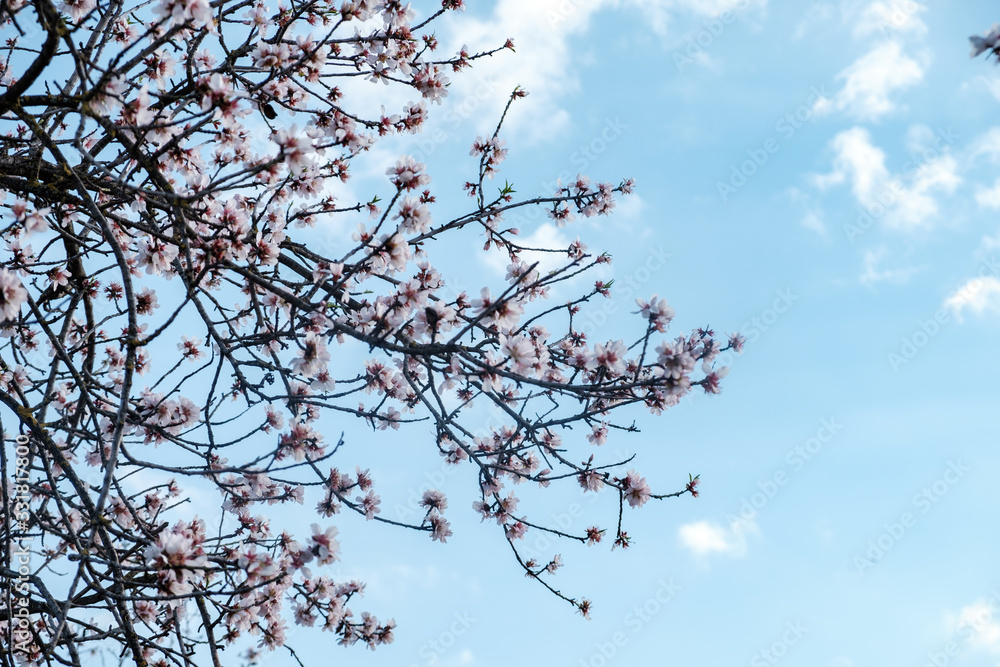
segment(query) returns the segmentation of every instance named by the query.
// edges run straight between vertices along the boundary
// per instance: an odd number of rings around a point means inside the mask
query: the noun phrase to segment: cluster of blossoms
[[[480,157],[482,173],[486,177],[492,179],[497,172],[497,168],[506,158],[508,150],[503,147],[504,141],[495,136],[488,140],[485,140],[478,136],[470,152],[470,156],[475,156]]]
[[[472,146],[471,211],[450,220],[434,219],[436,197],[425,164],[405,154],[385,171],[383,199],[348,199],[352,163],[386,136],[418,132],[448,91],[449,76],[514,45],[511,40],[491,50],[442,56],[429,24],[444,13],[463,10],[462,0],[444,0],[429,13],[397,0],[286,3],[186,0],[142,2],[15,0],[0,10],[11,37],[0,83],[0,239],[0,417],[32,437],[30,530],[51,537],[36,554],[46,577],[71,571],[79,585],[55,600],[43,586],[31,587],[32,610],[41,610],[27,655],[72,665],[90,647],[148,665],[190,664],[231,644],[272,651],[286,646],[289,625],[320,626],[346,645],[391,643],[395,624],[353,609],[365,586],[324,575],[351,547],[338,542],[338,514],[391,523],[370,473],[340,464],[342,443],[324,437],[324,416],[353,417],[377,430],[429,421],[437,451],[447,464],[477,471],[476,513],[496,524],[526,574],[586,615],[591,603],[560,592],[549,583],[563,558],[522,559],[518,550],[528,531],[543,531],[584,544],[599,544],[607,530],[594,526],[572,535],[528,518],[517,487],[569,485],[616,496],[620,512],[612,543],[627,547],[621,508],[696,492],[693,479],[680,491],[657,495],[646,478],[618,461],[578,463],[574,450],[596,451],[617,433],[636,430],[616,420],[619,408],[635,405],[658,415],[695,389],[717,394],[725,372],[718,355],[743,346],[737,335],[724,347],[708,329],[666,339],[676,313],[659,295],[637,300],[634,337],[592,340],[578,325],[581,313],[612,292],[603,281],[568,302],[553,298],[571,279],[611,261],[579,241],[547,251],[562,262],[542,272],[504,216],[521,207],[541,204],[560,227],[579,217],[608,215],[635,182],[593,182],[584,174],[540,200],[516,200],[509,183],[492,196],[483,184],[498,173],[508,153],[500,136],[508,110],[527,93],[513,90],[495,132]],[[433,263],[435,242],[445,235],[501,255],[509,265],[503,283],[460,294]],[[443,544],[452,534],[448,499],[430,489],[415,502],[417,516],[405,526]],[[389,111],[357,108],[350,92],[365,81],[408,88],[415,99]],[[318,518],[309,536],[274,529],[266,508],[301,505]],[[190,516],[184,496],[207,486],[222,496],[223,517],[210,522]],[[316,229],[342,222],[355,233],[321,244]],[[42,43],[21,46],[14,31],[35,24]],[[483,409],[503,416],[482,430],[477,416]],[[108,618],[108,630],[84,619]]]
[[[587,217],[610,214],[615,206],[615,193],[630,194],[634,188],[634,181],[628,178],[616,188],[605,182],[592,184],[587,176],[578,175],[577,179],[566,187],[559,183],[553,198],[553,206],[548,214],[560,228],[574,220],[577,213]]]
[[[156,541],[144,550],[145,565],[156,572],[158,587],[172,597],[167,601],[167,605],[176,606],[181,598],[194,590],[194,583],[205,578],[204,570],[208,561],[202,545],[206,538],[204,522],[196,519],[189,524],[180,521],[168,531],[161,531]]]
[[[989,31],[984,32],[983,36],[971,36],[970,40],[972,47],[971,57],[975,58],[985,52],[989,51],[996,57],[1000,57],[1000,24],[995,24]]]

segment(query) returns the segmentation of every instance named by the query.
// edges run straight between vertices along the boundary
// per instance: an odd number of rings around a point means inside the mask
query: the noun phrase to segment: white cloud
[[[949,633],[961,640],[961,651],[967,648],[983,650],[996,655],[1000,655],[1000,622],[996,621],[997,609],[996,603],[997,599],[995,591],[993,600],[987,601],[981,599],[970,605],[963,607],[957,614],[950,612],[945,615],[945,622]]]
[[[890,98],[892,93],[911,87],[922,80],[924,69],[922,65],[902,52],[902,44],[893,39],[874,48],[838,74],[836,79],[844,81],[843,88],[835,94],[830,103],[819,107],[827,111],[833,110],[842,111],[853,117],[863,120],[876,120],[895,110],[897,106]]]
[[[994,250],[1000,248],[1000,232],[995,236],[983,236],[983,249],[986,251]]]
[[[662,35],[666,34],[676,15],[685,14],[700,19],[711,19],[730,11],[764,10],[768,0],[498,0],[491,17],[484,19],[465,14],[449,13],[446,18],[447,36],[441,43],[454,52],[464,43],[472,49],[484,49],[502,45],[507,36],[513,38],[517,53],[503,52],[491,58],[477,61],[470,70],[452,77],[452,93],[466,94],[476,87],[488,87],[497,103],[492,110],[487,103],[481,113],[482,132],[495,126],[507,94],[520,84],[530,95],[517,102],[506,126],[536,141],[558,134],[570,123],[570,114],[560,106],[560,99],[578,88],[577,70],[581,63],[581,54],[570,46],[570,39],[591,30],[591,19],[602,10],[626,10],[634,12],[636,19]]]
[[[463,667],[469,665],[475,665],[477,661],[473,652],[467,648],[463,648],[457,655],[446,655],[434,662],[441,667]]]
[[[889,179],[890,174],[885,165],[885,155],[882,150],[872,145],[869,131],[860,127],[854,127],[835,136],[830,145],[835,153],[833,164],[834,170],[829,174],[815,177],[816,184],[822,188],[844,183],[849,175],[851,179],[853,192],[859,201],[866,202],[875,198],[879,190]]]
[[[827,230],[822,217],[821,213],[815,210],[808,210],[800,221],[800,223],[803,227],[824,237],[827,237]]]
[[[746,556],[748,536],[752,534],[759,534],[759,530],[755,521],[733,521],[728,528],[715,523],[704,520],[697,522],[682,525],[679,529],[679,537],[683,546],[692,551],[695,555],[702,556],[718,553],[727,555],[734,558]]]
[[[1000,279],[991,276],[976,278],[970,280],[946,298],[944,306],[952,310],[960,322],[966,309],[973,311],[976,315],[981,315],[986,312],[993,312],[1000,313]]]
[[[958,163],[945,149],[926,151],[905,164],[903,172],[894,175],[887,169],[885,152],[873,145],[868,131],[860,127],[854,127],[835,136],[830,145],[834,153],[832,172],[814,177],[814,183],[822,189],[849,182],[856,200],[888,228],[906,231],[929,227],[940,212],[935,193],[952,194],[961,182]]]
[[[942,155],[921,166],[913,176],[910,187],[903,187],[894,214],[889,218],[895,226],[906,229],[910,229],[924,226],[939,213],[937,202],[931,194],[932,190],[952,194],[962,180],[958,175],[958,162],[949,155]]]
[[[741,11],[765,8],[768,0],[654,0],[653,4],[665,9],[681,8],[703,17],[715,17],[731,11]]]
[[[789,188],[786,192],[787,198],[798,208],[804,209],[800,222],[801,226],[825,238],[828,234],[822,211],[818,209],[812,201],[809,195],[796,188]]]
[[[727,15],[745,14],[766,9],[768,0],[621,0],[622,3],[641,13],[642,21],[647,24],[662,37],[667,38],[667,45],[679,43],[671,28],[678,15],[688,15],[698,20],[713,19]],[[609,0],[608,5],[616,8],[619,4],[618,0]],[[701,31],[705,26],[699,25],[696,30]]]
[[[624,225],[636,221],[641,221],[643,214],[647,207],[644,199],[636,191],[628,195],[620,196],[616,199],[616,204],[611,219],[615,225]],[[597,223],[595,218],[590,218],[594,222],[595,226],[604,226],[604,222]]]
[[[892,269],[880,269],[879,265],[887,253],[886,248],[882,247],[874,250],[866,250],[864,257],[864,271],[860,278],[860,282],[869,287],[881,282],[900,284],[907,282],[910,278],[922,269],[918,267],[912,267]]]
[[[559,98],[576,89],[578,82],[573,69],[575,55],[570,50],[569,37],[588,31],[591,16],[604,4],[606,0],[499,0],[492,16],[485,20],[466,14],[449,14],[447,22],[449,38],[445,43],[452,52],[465,43],[474,51],[499,46],[509,37],[513,39],[517,53],[503,51],[487,59],[476,61],[471,69],[453,77],[452,88],[460,94],[485,86],[490,92],[492,99],[483,105],[480,131],[486,131],[498,121],[508,95],[518,85],[529,92],[528,98],[516,101],[507,125],[508,129],[525,132],[534,140],[559,132],[569,122],[569,114],[557,104]]]
[[[795,30],[792,36],[794,40],[799,40],[803,38],[815,28],[823,29],[828,26],[829,22],[835,14],[836,9],[833,4],[814,1],[810,7],[809,11],[804,13],[803,17],[797,25]]]
[[[858,38],[877,33],[886,36],[894,33],[909,34],[921,36],[927,32],[927,26],[919,17],[920,13],[926,11],[927,7],[913,0],[879,0],[866,5],[861,9],[854,26],[854,36]]]
[[[959,612],[958,622],[959,626],[967,626],[977,631],[972,640],[974,645],[991,649],[995,653],[1000,653],[1000,624],[993,619],[994,613],[988,604],[983,601],[965,607]]]
[[[1000,209],[1000,178],[998,178],[992,187],[988,187],[978,186],[975,197],[977,203],[981,207],[995,210]]]
[[[933,151],[934,149],[935,141],[940,141],[940,135],[927,125],[916,123],[908,128],[906,134],[906,146],[908,151],[912,154],[921,154],[924,150]]]
[[[1000,157],[1000,128],[994,127],[974,139],[970,144],[970,160],[985,156],[993,162],[997,162]]]
[[[919,15],[927,10],[926,6],[914,0],[842,0],[838,3],[822,2],[814,0],[797,27],[793,38],[798,39],[815,30],[829,31],[830,24],[838,12],[843,25],[850,27],[856,40],[872,36],[880,36],[887,39],[894,37],[922,37],[927,33],[927,27]]]

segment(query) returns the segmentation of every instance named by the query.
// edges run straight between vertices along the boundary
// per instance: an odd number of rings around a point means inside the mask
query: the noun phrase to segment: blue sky
[[[762,0],[504,0],[476,4],[438,29],[443,44],[485,49],[512,35],[518,48],[457,77],[423,136],[378,144],[351,187],[362,199],[384,186],[384,168],[404,151],[429,163],[439,219],[468,207],[459,186],[475,174],[468,150],[476,133],[492,130],[508,92],[518,83],[531,93],[515,107],[503,134],[511,155],[500,171],[522,195],[548,194],[555,179],[583,172],[600,181],[635,177],[638,191],[610,218],[585,219],[558,230],[539,215],[513,219],[527,238],[543,241],[582,240],[613,255],[616,310],[591,319],[596,338],[624,337],[635,297],[660,293],[676,309],[675,332],[705,326],[751,338],[716,397],[695,396],[656,419],[636,412],[642,434],[611,437],[602,454],[638,452],[636,464],[657,489],[678,489],[689,473],[702,475],[702,496],[652,504],[626,515],[635,546],[626,551],[526,540],[540,554],[562,553],[566,565],[555,580],[565,592],[595,601],[590,622],[520,574],[500,532],[471,511],[475,482],[468,470],[445,476],[425,425],[386,434],[331,420],[329,430],[347,430],[343,456],[372,469],[391,519],[415,490],[431,484],[448,492],[454,535],[445,546],[408,532],[340,516],[343,558],[335,574],[360,577],[370,584],[360,608],[397,621],[396,642],[374,651],[331,649],[320,631],[298,630],[290,636],[305,658],[375,666],[698,664],[836,667],[1000,664],[1000,535],[996,528],[1000,466],[998,393],[1000,314],[1000,70],[982,59],[970,60],[967,37],[1000,21],[1000,9],[984,1],[843,0],[839,2]],[[469,234],[435,250],[450,285],[473,292],[502,278],[503,261],[481,254],[482,239]],[[612,524],[617,505],[610,496],[593,503],[569,489],[532,498],[529,516],[582,527]],[[317,243],[337,238],[343,227],[319,229]]]

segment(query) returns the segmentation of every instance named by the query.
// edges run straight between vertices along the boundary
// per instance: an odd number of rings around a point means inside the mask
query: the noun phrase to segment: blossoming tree
[[[741,347],[739,335],[719,343],[710,330],[667,338],[674,311],[658,296],[639,301],[631,340],[590,340],[579,328],[580,311],[611,292],[602,281],[567,302],[548,298],[553,287],[611,260],[580,243],[544,250],[563,259],[554,270],[540,270],[503,216],[523,207],[543,207],[560,226],[579,216],[607,215],[634,182],[593,183],[583,175],[543,197],[521,199],[488,183],[505,157],[501,118],[493,135],[473,142],[475,180],[432,191],[424,165],[404,155],[387,169],[382,199],[344,200],[352,161],[385,135],[418,132],[455,73],[514,44],[441,55],[431,24],[446,12],[463,10],[462,0],[448,0],[420,15],[397,0],[61,0],[3,0],[0,9],[6,40],[0,65],[0,233],[0,425],[3,429],[3,602],[0,606],[0,663],[85,664],[94,649],[138,665],[232,664],[219,655],[229,645],[284,650],[288,624],[322,627],[345,644],[390,642],[395,624],[355,610],[362,583],[330,579],[323,571],[339,557],[335,514],[351,511],[444,541],[451,535],[445,494],[428,490],[418,519],[405,524],[382,516],[374,482],[315,427],[323,413],[364,420],[376,431],[418,421],[434,425],[427,442],[448,464],[467,467],[478,486],[474,511],[497,524],[526,574],[586,615],[590,602],[561,591],[552,580],[561,558],[540,562],[521,556],[519,542],[527,530],[546,531],[567,540],[628,546],[622,508],[696,491],[697,478],[682,479],[673,493],[656,493],[625,461],[596,461],[589,451],[615,431],[635,430],[614,417],[631,404],[659,414],[694,389],[716,394],[725,371],[715,363],[721,350]],[[609,495],[620,508],[617,527],[572,533],[527,520],[513,487],[578,484]],[[465,234],[510,261],[505,282],[455,295],[433,261],[436,243]],[[413,90],[411,104],[373,113],[346,93],[361,79]],[[284,504],[315,507],[313,534],[295,535],[271,526],[266,507]],[[189,487],[213,487],[227,519],[211,527],[182,501]],[[323,252],[303,241],[308,228],[337,220],[359,230]],[[467,213],[449,220],[434,219],[436,195],[467,200]],[[476,434],[468,416],[486,404],[503,417],[486,435]],[[337,352],[363,349],[363,359]],[[526,93],[513,90],[507,108]]]

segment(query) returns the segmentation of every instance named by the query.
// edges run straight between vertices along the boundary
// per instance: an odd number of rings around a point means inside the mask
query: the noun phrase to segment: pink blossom
[[[63,5],[64,11],[68,12],[73,22],[78,23],[92,11],[96,6],[96,0],[64,0]]]
[[[720,381],[728,374],[729,370],[727,366],[719,369],[708,372],[702,381],[702,385],[706,393],[713,394],[717,394],[721,393]]]
[[[445,543],[449,537],[453,534],[450,528],[450,523],[443,517],[435,511],[431,511],[427,519],[430,523],[432,540],[438,541]]]
[[[515,540],[522,539],[529,528],[521,521],[517,521],[505,527],[505,533],[508,540]]]
[[[436,490],[429,490],[424,492],[420,505],[430,509],[442,511],[448,507],[447,500],[444,493]]]
[[[144,287],[136,297],[136,312],[140,315],[151,315],[158,306],[158,300],[155,292],[147,287]]]
[[[654,328],[661,333],[665,331],[668,325],[675,315],[675,311],[670,307],[665,299],[659,299],[655,293],[649,302],[642,299],[636,299],[636,302],[640,309],[640,312],[643,318],[649,321]]]
[[[387,169],[386,174],[390,176],[390,181],[399,189],[413,190],[422,187],[430,182],[430,176],[424,173],[425,168],[424,164],[415,160],[410,156],[406,155],[399,158],[395,166]]]
[[[26,236],[47,231],[50,227],[45,217],[51,214],[51,208],[46,207],[33,211],[29,212],[23,202],[18,202],[23,205],[23,213],[17,216],[17,203],[12,208],[19,221],[23,224],[24,232]]]
[[[329,392],[336,388],[336,382],[328,370],[324,369],[319,371],[315,376],[313,380],[310,384],[311,389],[317,392]]]
[[[627,352],[623,342],[619,340],[617,341],[609,342],[605,345],[597,344],[594,347],[594,358],[598,366],[603,367],[613,376],[621,375],[625,370],[625,362],[624,358]]]
[[[304,339],[301,354],[291,361],[290,369],[294,372],[308,378],[313,377],[325,370],[330,359],[330,355],[325,342],[321,337],[314,333],[310,333]]]
[[[207,27],[211,28],[214,24],[212,13],[212,9],[208,0],[161,0],[156,9],[157,13],[165,18],[169,18],[170,24],[182,24],[190,22],[192,26],[196,28]]]
[[[564,565],[560,554],[556,554],[550,562],[546,565],[545,569],[549,574],[553,574]]]
[[[394,217],[401,219],[400,224],[401,231],[408,233],[424,233],[429,230],[431,220],[429,209],[417,199],[411,198],[406,198],[400,203],[398,211]]]
[[[148,238],[140,243],[138,267],[145,267],[146,274],[172,276],[173,271],[171,265],[178,253],[177,247],[172,244],[152,238]]]
[[[181,341],[177,346],[184,358],[190,361],[195,361],[205,355],[201,348],[203,341],[199,338],[190,338],[186,336],[182,336]]]
[[[426,65],[417,71],[413,78],[413,84],[416,89],[421,92],[424,97],[429,99],[433,102],[440,103],[447,94],[447,88],[449,80],[437,65]]]
[[[150,69],[152,77],[160,90],[166,90],[171,76],[175,74],[175,60],[167,53],[162,49],[158,49],[147,59],[146,63]]]
[[[606,423],[603,422],[599,424],[595,424],[592,428],[592,432],[587,436],[587,440],[594,445],[602,445],[606,443],[608,434],[608,427]]]
[[[645,478],[640,476],[635,470],[629,470],[625,478],[621,480],[626,499],[631,507],[640,507],[648,501],[651,495],[651,490]]]
[[[313,141],[309,136],[299,133],[297,126],[293,125],[287,130],[282,129],[277,131],[272,140],[279,146],[279,154],[293,174],[299,174],[311,168],[314,164],[315,151]]]
[[[523,374],[531,370],[537,360],[534,347],[528,339],[521,335],[507,337],[509,336],[500,335],[501,351],[510,359],[513,364],[511,371],[517,374]]]
[[[95,95],[91,104],[92,108],[97,112],[107,116],[109,116],[122,105],[121,97],[123,94],[127,84],[126,78],[120,75],[115,75],[110,78],[105,86],[104,90]]]
[[[588,470],[581,473],[576,477],[584,491],[600,491],[604,486],[604,475],[603,475],[595,470]]]
[[[332,526],[323,531],[318,524],[312,524],[312,528],[313,534],[311,538],[313,544],[312,549],[312,553],[316,556],[318,564],[325,565],[339,560],[339,555],[340,547],[338,541],[335,539],[338,533],[338,529]]]
[[[667,342],[661,343],[656,349],[658,356],[657,360],[662,369],[662,374],[666,377],[679,381],[686,378],[694,370],[697,360],[688,349],[684,339],[680,338],[673,343]]]
[[[273,405],[269,405],[266,410],[266,419],[264,428],[265,432],[269,432],[270,429],[281,429],[284,424],[284,415],[276,409]]]
[[[16,274],[6,269],[0,269],[0,319],[7,320],[15,318],[20,311],[21,305],[26,301],[28,296],[27,292],[24,288],[21,281]]]
[[[161,587],[171,595],[184,595],[192,592],[194,580],[199,577],[199,570],[207,565],[207,558],[200,544],[203,533],[199,526],[200,522],[196,519],[190,527],[182,521],[175,525],[173,529],[161,531],[157,538],[156,542],[146,548],[144,554],[147,565],[157,571]],[[172,600],[167,603],[174,607],[179,604],[179,600]]]
[[[380,513],[380,500],[379,496],[369,491],[365,496],[355,499],[359,502],[367,520],[372,520],[376,514]]]

